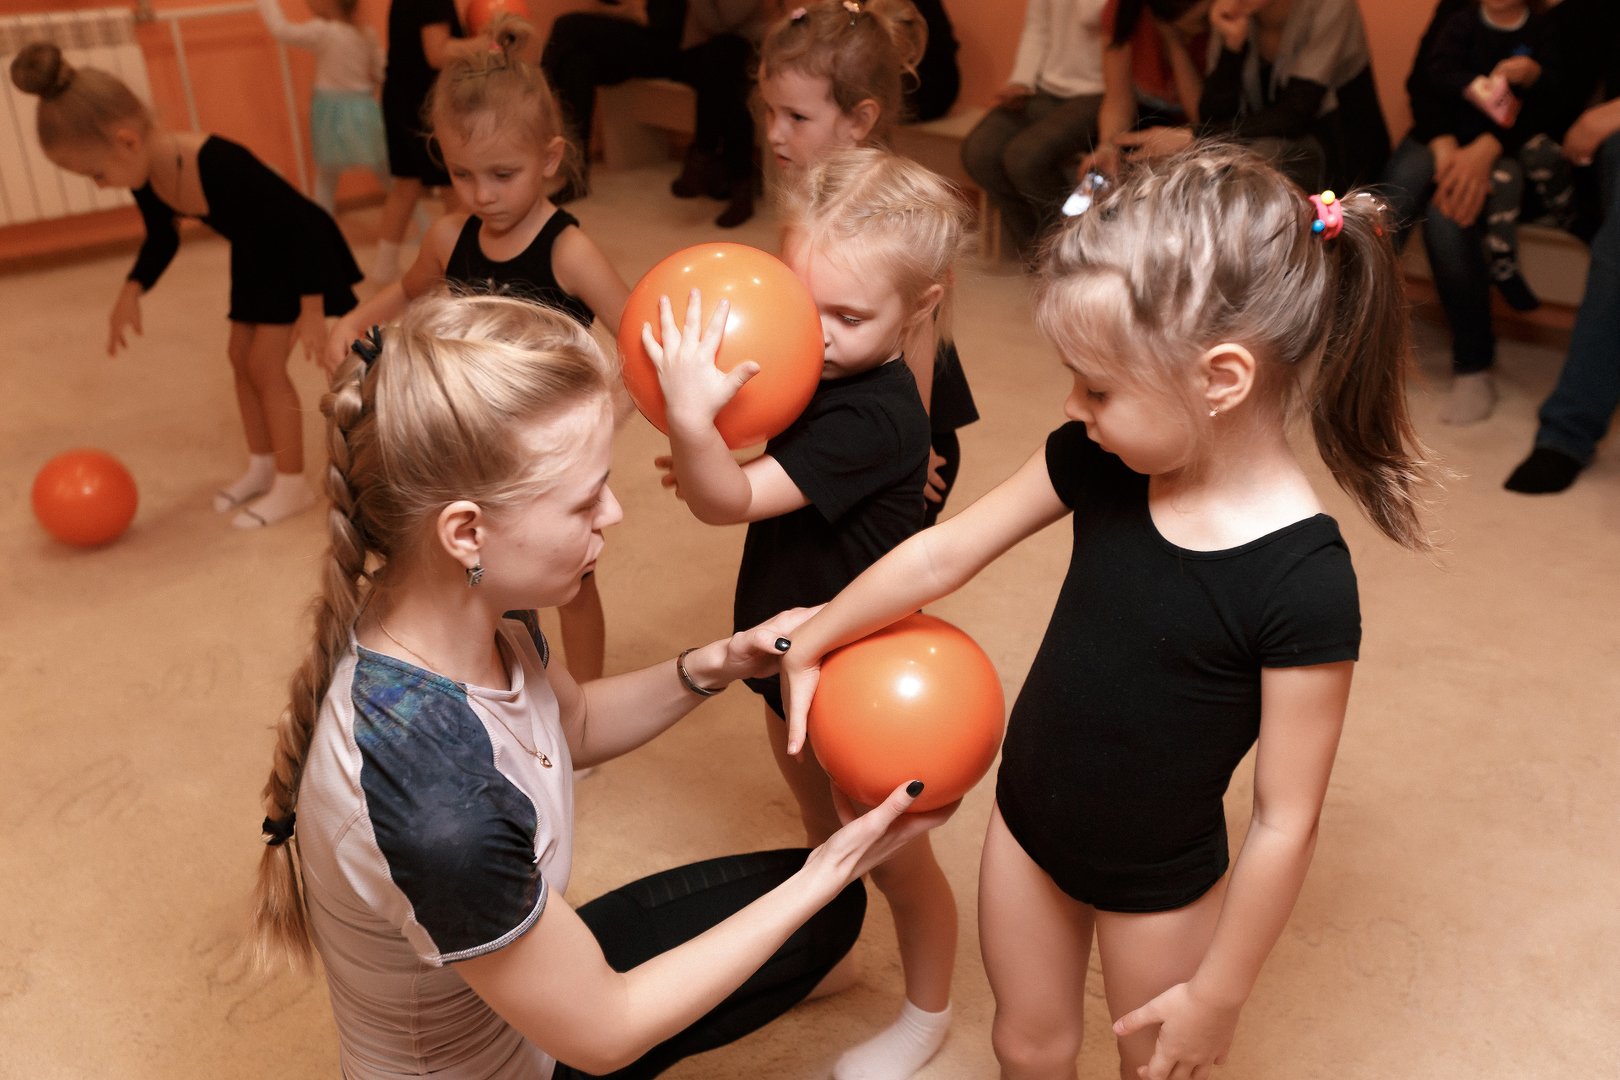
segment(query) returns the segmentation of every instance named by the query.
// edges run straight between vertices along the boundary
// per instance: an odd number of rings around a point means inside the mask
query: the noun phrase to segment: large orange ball
[[[499,14],[508,13],[527,20],[531,19],[530,11],[524,0],[471,0],[466,9],[465,21],[467,33],[472,37],[484,33]]]
[[[37,475],[32,488],[32,506],[37,519],[50,534],[67,544],[87,547],[106,543],[119,537],[133,520],[138,500],[135,482],[128,470],[112,455],[96,449],[77,449],[60,454],[46,463]]]
[[[819,685],[809,708],[808,735],[816,755],[836,785],[856,802],[876,806],[904,782],[920,778],[926,787],[910,809],[922,812],[949,804],[964,795],[987,771],[999,750],[1006,723],[1001,682],[989,658],[967,634],[945,620],[917,613],[829,654],[823,661]]]
[[[762,368],[717,415],[716,426],[728,447],[739,448],[759,444],[788,427],[805,410],[821,378],[823,345],[819,314],[807,289],[784,263],[765,251],[735,243],[707,243],[680,250],[649,269],[630,293],[619,329],[624,382],[637,407],[654,426],[667,434],[664,400],[655,369],[642,343],[642,327],[651,324],[655,339],[660,339],[659,297],[669,296],[677,326],[683,326],[689,293],[699,289],[706,321],[722,298],[732,305],[715,364],[725,372],[750,359]]]

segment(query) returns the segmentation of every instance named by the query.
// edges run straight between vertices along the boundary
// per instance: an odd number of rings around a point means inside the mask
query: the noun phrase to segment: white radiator
[[[34,121],[39,99],[19,90],[6,78],[0,92],[0,209],[0,225],[60,218],[132,203],[127,189],[98,190],[92,181],[57,168],[41,153]],[[119,77],[139,97],[150,104],[151,97],[145,60],[135,38],[133,10],[113,7],[78,11],[33,13],[0,17],[0,64],[8,68],[14,55],[29,42],[42,39],[56,42],[72,65],[97,67]]]

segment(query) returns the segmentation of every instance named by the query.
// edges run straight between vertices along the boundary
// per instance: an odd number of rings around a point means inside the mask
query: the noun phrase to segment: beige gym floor
[[[237,532],[208,507],[211,490],[237,473],[243,453],[224,357],[227,248],[195,234],[144,306],[146,336],[116,361],[104,357],[105,313],[130,261],[127,253],[0,278],[0,487],[4,588],[0,643],[0,1077],[238,1078],[335,1076],[336,1042],[321,980],[250,972],[238,953],[259,842],[259,794],[286,679],[307,644],[305,613],[325,539],[317,512],[262,532]],[[1482,425],[1452,430],[1434,420],[1446,366],[1444,332],[1419,324],[1424,375],[1411,390],[1421,428],[1458,475],[1434,510],[1450,546],[1439,567],[1378,538],[1327,480],[1321,488],[1347,532],[1360,574],[1366,639],[1313,872],[1248,1006],[1225,1075],[1255,1080],[1614,1077],[1620,1067],[1620,448],[1613,439],[1569,493],[1537,499],[1505,493],[1500,482],[1531,445],[1535,411],[1562,359],[1554,348],[1504,343],[1498,414]],[[579,786],[574,903],[657,868],[727,852],[797,843],[796,811],[769,758],[756,698],[739,688],[708,704],[657,743],[601,769]],[[600,564],[612,669],[651,663],[725,630],[743,529],[701,526],[659,485],[650,461],[664,443],[638,416],[620,433],[613,485],[627,510]],[[1009,268],[968,267],[962,275],[958,338],[984,420],[965,430],[958,508],[1013,470],[1058,422],[1067,380],[1029,320],[1027,282]],[[799,1009],[774,1027],[667,1074],[682,1078],[824,1077],[838,1052],[888,1023],[901,995],[893,933],[879,898],[861,943],[863,985]],[[724,236],[709,224],[719,205],[669,197],[671,166],[596,177],[596,190],[575,212],[629,280],[676,247],[721,238],[774,246],[766,217]],[[1067,563],[1067,524],[1036,537],[935,610],[978,638],[1016,694]],[[138,476],[142,506],[131,532],[103,550],[73,551],[49,540],[27,510],[32,475],[55,452],[84,444],[113,450]],[[963,913],[953,1034],[921,1080],[992,1076],[991,1003],[975,943],[977,854],[992,787],[983,783],[935,838]],[[1099,988],[1094,988],[1081,1076],[1114,1077],[1115,1059]],[[320,453],[317,372],[297,359],[311,459]],[[377,210],[360,208],[343,218],[365,263]],[[1248,764],[1228,796],[1235,842],[1247,817]]]

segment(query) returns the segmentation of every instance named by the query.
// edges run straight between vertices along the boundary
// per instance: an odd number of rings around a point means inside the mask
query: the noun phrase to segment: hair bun
[[[76,72],[55,43],[39,41],[26,45],[13,59],[10,70],[13,83],[20,89],[47,100],[57,97],[69,87]]]

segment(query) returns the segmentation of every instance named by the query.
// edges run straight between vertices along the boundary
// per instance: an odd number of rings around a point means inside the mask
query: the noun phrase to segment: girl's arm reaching
[[[715,360],[729,312],[729,303],[723,299],[701,334],[701,295],[694,289],[689,299],[684,326],[677,329],[668,296],[660,299],[661,344],[649,324],[642,327],[643,344],[655,367],[663,394],[672,452],[669,461],[677,491],[700,521],[711,524],[734,524],[778,516],[809,504],[807,498],[776,461],[766,454],[744,465],[738,464],[715,426],[716,415],[759,370],[759,365],[749,360],[727,373],[716,368]]]
[[[626,282],[598,246],[579,228],[567,228],[558,236],[553,255],[553,272],[564,291],[583,300],[592,310],[602,325],[616,337],[630,290]]]
[[[757,626],[685,652],[679,661],[666,660],[641,670],[597,679],[581,685],[557,665],[549,671],[575,764],[582,767],[608,761],[651,740],[693,710],[706,696],[685,685],[680,670],[700,689],[718,692],[737,679],[774,675],[787,642],[814,609],[802,608],[785,611]]]
[[[1262,669],[1261,726],[1256,760],[1252,822],[1235,863],[1209,950],[1189,982],[1178,984],[1115,1022],[1114,1032],[1121,1037],[1154,1024],[1162,1025],[1145,1078],[1155,1080],[1204,1069],[1225,1057],[1241,1009],[1296,902],[1314,850],[1320,816],[1347,705],[1353,661],[1301,667]]]
[[[700,1019],[755,972],[797,929],[853,881],[950,816],[955,806],[920,814],[903,813],[914,798],[901,786],[879,807],[850,822],[810,854],[803,868],[775,889],[697,937],[621,974],[610,968],[595,937],[565,900],[553,892],[536,924],[509,946],[455,966],[470,986],[524,1036],[555,1057],[594,1076],[614,1072]]]
[[[287,20],[281,6],[281,0],[258,0],[259,11],[271,35],[286,45],[310,49],[319,49],[326,37],[327,29],[319,19],[296,23]]]
[[[795,632],[792,648],[782,662],[782,685],[788,728],[787,752],[797,755],[803,747],[809,705],[819,679],[821,660],[829,651],[867,635],[955,591],[1015,544],[1070,513],[1051,485],[1044,446],[1009,478],[953,517],[906,540],[864,572]]]
[[[323,365],[330,375],[342,364],[352,342],[372,326],[386,324],[399,316],[411,300],[442,283],[457,238],[468,216],[464,211],[444,215],[435,220],[424,235],[416,258],[401,279],[386,286],[337,321],[327,338]]]

